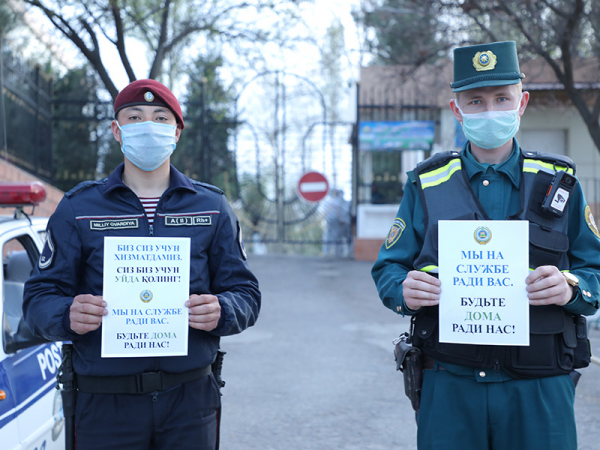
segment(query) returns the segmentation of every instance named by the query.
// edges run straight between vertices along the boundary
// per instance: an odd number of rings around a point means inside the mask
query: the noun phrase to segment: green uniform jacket
[[[417,187],[411,180],[415,178],[411,171],[404,190],[404,195],[396,219],[395,224],[403,222],[404,227],[393,226],[390,234],[382,246],[372,272],[380,297],[385,306],[402,315],[411,315],[415,313],[406,307],[402,291],[402,284],[408,272],[415,269],[413,263],[421,251],[425,232],[424,225],[424,213]],[[570,244],[568,254],[571,272],[579,278],[580,282],[576,297],[564,307],[568,312],[575,314],[592,315],[599,308],[598,297],[600,290],[600,236],[584,197],[579,183],[569,201],[569,223],[568,235]],[[473,190],[489,217],[494,220],[504,220],[507,216],[515,214],[520,210],[520,195],[521,169],[519,163],[520,149],[515,139],[512,155],[503,163],[494,165],[478,163],[471,154],[467,143],[461,154],[461,159]],[[485,179],[490,183],[484,186]]]

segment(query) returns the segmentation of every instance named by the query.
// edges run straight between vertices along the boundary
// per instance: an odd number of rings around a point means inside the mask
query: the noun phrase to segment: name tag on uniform
[[[90,229],[93,230],[100,231],[110,229],[123,229],[138,228],[139,226],[137,218],[129,219],[112,219],[94,220],[90,220]]]
[[[209,215],[182,216],[170,216],[166,215],[165,218],[165,225],[170,226],[210,226],[212,223],[212,217]]]

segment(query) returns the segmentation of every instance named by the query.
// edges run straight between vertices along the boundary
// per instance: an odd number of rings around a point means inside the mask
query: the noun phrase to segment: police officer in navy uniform
[[[588,342],[577,340],[576,329],[579,315],[591,315],[597,310],[600,285],[600,235],[579,184],[574,186],[562,215],[541,208],[544,196],[560,171],[573,175],[575,167],[569,158],[521,149],[515,137],[530,94],[523,92],[515,42],[497,42],[454,49],[454,90],[457,96],[449,103],[468,140],[461,152],[443,152],[421,163],[411,172],[397,216],[371,272],[384,306],[400,314],[413,316],[413,344],[422,351],[424,368],[420,409],[417,415],[419,449],[502,450],[576,450],[577,440],[574,414],[575,368],[586,366],[578,355]],[[526,347],[492,346],[440,343],[438,337],[438,305],[443,287],[437,277],[437,220],[529,220],[529,251],[530,271],[525,281],[530,309],[530,345]]]
[[[218,414],[220,407],[220,387],[211,369],[218,353],[220,337],[239,333],[256,322],[261,298],[257,281],[247,266],[239,222],[222,192],[213,186],[189,179],[170,165],[170,157],[185,126],[178,101],[168,88],[155,80],[138,80],[125,87],[115,99],[112,131],[124,154],[124,163],[105,179],[81,183],[66,194],[48,223],[46,244],[34,273],[25,286],[24,317],[33,332],[54,341],[73,341],[73,362],[78,391],[75,417],[77,449],[215,449],[218,441]],[[109,306],[103,299],[103,252],[105,236],[158,237],[189,237],[191,249],[189,298],[185,304],[189,311],[188,356],[113,358],[101,358],[101,324]],[[189,217],[184,225],[168,217]]]

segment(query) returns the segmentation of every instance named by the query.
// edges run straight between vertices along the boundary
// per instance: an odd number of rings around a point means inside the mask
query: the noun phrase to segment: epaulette
[[[80,183],[70,190],[64,194],[65,197],[70,198],[75,195],[93,186],[101,184],[106,181],[106,178],[99,180],[93,180],[85,181]]]
[[[189,180],[195,185],[201,186],[205,188],[209,189],[218,193],[224,195],[224,192],[222,190],[217,187],[210,184],[191,179]]]
[[[521,154],[523,158],[530,159],[536,159],[541,160],[545,162],[573,169],[574,174],[576,170],[576,166],[574,162],[567,156],[550,153],[541,152],[535,151],[529,151],[521,149]]]
[[[408,179],[412,184],[416,183],[416,176],[414,172],[415,171],[408,171],[407,174]]]
[[[443,166],[447,164],[450,160],[455,159],[460,157],[460,152],[456,151],[447,151],[441,152],[435,154],[429,158],[417,164],[416,168],[414,169],[415,175],[429,171]]]

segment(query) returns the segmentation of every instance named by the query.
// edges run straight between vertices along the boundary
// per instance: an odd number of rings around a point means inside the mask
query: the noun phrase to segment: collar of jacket
[[[511,154],[507,160],[499,164],[484,164],[477,162],[470,150],[470,146],[468,140],[463,148],[462,155],[463,166],[470,180],[476,175],[480,173],[486,173],[486,172],[490,166],[496,172],[502,172],[510,179],[514,186],[518,189],[520,185],[522,171],[520,161],[520,148],[516,139],[513,139],[513,148]]]
[[[196,194],[196,190],[189,179],[172,165],[170,165],[170,185],[166,192],[176,189],[186,189]],[[123,188],[130,189],[122,182],[122,176],[124,169],[124,163],[121,163],[109,176],[105,185],[104,196],[116,189]]]

